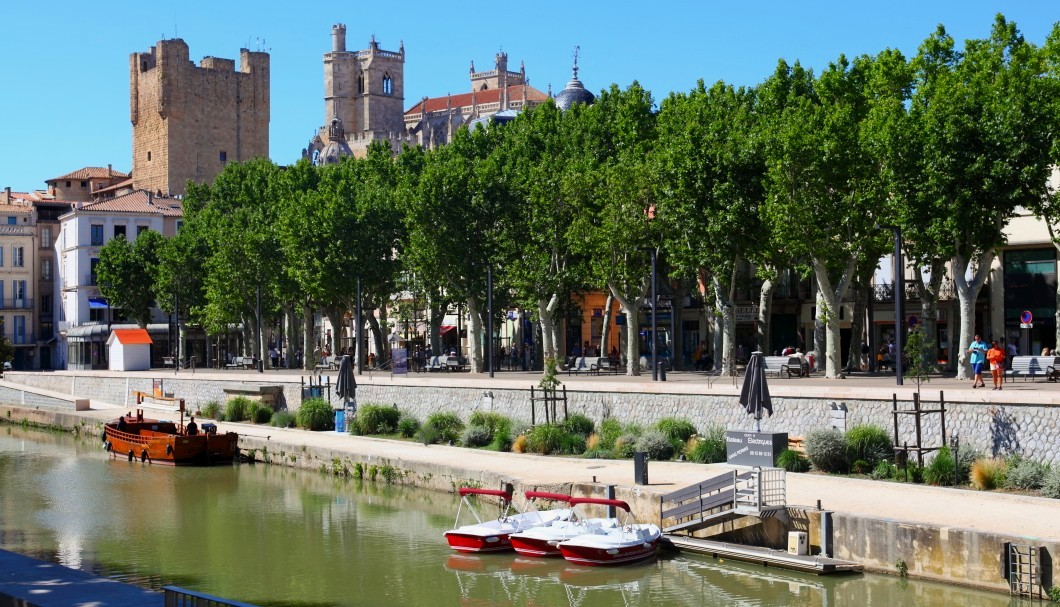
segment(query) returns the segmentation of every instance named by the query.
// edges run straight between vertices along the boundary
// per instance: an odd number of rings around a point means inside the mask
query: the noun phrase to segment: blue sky
[[[323,119],[322,54],[330,49],[330,25],[340,22],[347,24],[347,46],[352,50],[364,49],[373,33],[384,49],[393,50],[404,40],[406,109],[422,97],[469,91],[468,68],[491,69],[496,52],[505,50],[512,70],[523,60],[532,86],[559,91],[570,77],[573,46],[581,46],[580,79],[594,92],[615,83],[623,87],[636,79],[660,100],[672,91],[690,90],[698,79],[753,85],[768,77],[779,59],[798,60],[818,71],[841,54],[856,55],[896,47],[910,56],[940,22],[959,40],[986,36],[997,11],[1016,22],[1028,40],[1040,45],[1060,16],[1057,0],[993,1],[979,0],[744,2],[710,0],[667,2],[585,2],[423,3],[411,0],[401,3],[302,3],[273,1],[85,2],[61,0],[50,2],[8,2],[0,12],[5,34],[0,39],[0,65],[7,89],[0,99],[0,184],[21,191],[43,188],[45,180],[85,166],[107,166],[127,172],[131,166],[128,54],[145,51],[159,39],[181,37],[188,43],[193,62],[207,55],[237,59],[241,47],[270,52],[272,69],[271,156],[278,163],[293,162]]]

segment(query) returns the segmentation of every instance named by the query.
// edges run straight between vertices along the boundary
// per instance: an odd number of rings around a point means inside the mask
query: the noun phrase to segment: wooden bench
[[[1012,360],[1011,368],[1005,371],[1005,377],[1014,377],[1019,376],[1023,377],[1025,381],[1029,377],[1042,376],[1051,381],[1055,381],[1058,375],[1058,369],[1060,369],[1060,357],[1052,356],[1014,356]]]
[[[425,369],[429,372],[446,370],[446,362],[447,356],[433,356],[426,360]]]
[[[618,375],[621,365],[617,361],[613,362],[609,357],[600,357],[598,364],[598,372],[602,372],[614,374]]]
[[[600,361],[602,357],[577,357],[573,364],[568,367],[568,375],[579,373],[598,374],[600,369]]]
[[[789,378],[793,376],[802,377],[808,377],[811,373],[811,369],[807,357],[791,356],[783,366],[782,364],[782,369],[786,372]]]
[[[444,358],[444,367],[446,371],[451,371],[456,372],[463,371],[464,366],[459,356],[449,356]]]
[[[231,362],[225,365],[226,369],[251,369],[257,367],[255,357],[238,356],[233,358]]]
[[[790,358],[786,356],[762,356],[763,366],[763,371],[767,374],[773,373],[778,377],[787,370],[786,367],[790,362]]]

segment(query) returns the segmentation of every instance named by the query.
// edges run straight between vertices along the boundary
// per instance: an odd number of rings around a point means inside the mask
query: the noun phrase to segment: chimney
[[[4,204],[11,204],[11,188],[12,187],[8,186],[5,189],[4,200]]]
[[[153,206],[153,200],[154,194],[148,190],[147,195],[147,204]]]
[[[107,171],[108,179],[111,179],[113,176],[112,164],[108,164]]]

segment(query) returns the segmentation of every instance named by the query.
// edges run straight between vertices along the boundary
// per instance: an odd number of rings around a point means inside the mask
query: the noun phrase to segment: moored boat
[[[657,525],[632,522],[629,504],[621,500],[590,498],[574,498],[570,501],[574,507],[580,504],[593,504],[618,508],[626,513],[621,525],[580,535],[558,543],[558,547],[563,557],[570,562],[583,565],[617,565],[633,563],[653,558],[656,554],[661,532]]]
[[[559,547],[559,543],[585,534],[601,534],[620,525],[618,518],[581,518],[576,504],[587,504],[596,503],[585,498],[575,498],[559,495],[572,506],[572,514],[569,520],[556,522],[547,526],[537,527],[511,534],[510,539],[513,549],[522,556],[537,557],[562,557]],[[530,498],[530,491],[526,494]]]
[[[233,432],[218,434],[213,424],[205,424],[201,431],[191,425],[185,426],[182,419],[179,425],[173,421],[144,418],[141,409],[135,415],[128,413],[105,424],[103,436],[104,449],[116,457],[125,457],[130,460],[137,459],[146,462],[170,465],[207,465],[231,463],[238,452],[238,435]]]
[[[549,525],[557,521],[569,519],[571,513],[571,509],[561,509],[541,511],[535,509],[525,512],[513,512],[512,495],[508,491],[464,487],[460,488],[461,504],[458,508],[454,529],[447,531],[444,535],[450,547],[457,551],[474,553],[507,551],[512,549],[510,534],[532,528]],[[500,515],[495,519],[483,520],[469,500],[473,496],[497,497],[500,501]],[[460,514],[465,505],[475,518],[476,523],[460,526]]]

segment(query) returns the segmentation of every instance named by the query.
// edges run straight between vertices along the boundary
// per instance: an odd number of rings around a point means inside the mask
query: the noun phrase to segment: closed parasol
[[[749,414],[754,416],[756,423],[756,433],[761,431],[762,412],[766,411],[771,416],[773,411],[771,400],[766,382],[764,364],[762,352],[753,352],[747,365],[743,384],[741,390],[739,402]]]

